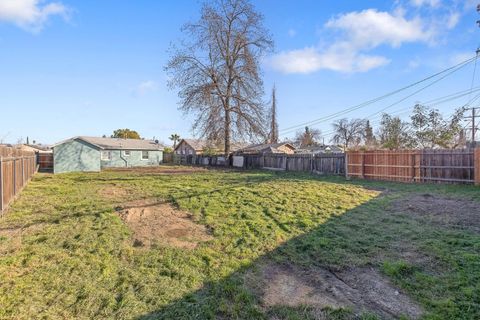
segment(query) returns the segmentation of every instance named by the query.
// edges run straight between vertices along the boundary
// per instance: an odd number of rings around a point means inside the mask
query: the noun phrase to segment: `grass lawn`
[[[156,173],[141,170],[135,171],[51,175],[37,174],[0,223],[0,319],[321,319],[337,319],[402,317],[401,313],[391,312],[364,296],[394,287],[399,300],[406,299],[422,312],[419,317],[427,319],[480,319],[480,216],[480,188],[469,186],[414,185],[344,180],[340,178],[322,178],[303,174],[268,172],[230,172],[216,171]],[[161,203],[189,213],[188,222],[208,231],[208,237],[188,248],[165,242],[160,237],[147,246],[134,241],[135,234],[119,213],[131,204],[138,206],[139,200],[144,200],[145,208]],[[326,279],[343,292],[330,294],[337,303],[328,308],[320,293],[330,293],[320,283]],[[348,303],[361,298],[362,310]],[[372,278],[380,281],[379,287],[369,287]]]

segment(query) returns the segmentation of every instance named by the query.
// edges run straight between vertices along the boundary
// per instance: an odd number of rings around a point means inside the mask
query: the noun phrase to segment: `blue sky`
[[[177,108],[177,93],[166,88],[167,77],[163,69],[169,57],[167,51],[171,42],[181,37],[180,28],[183,23],[198,18],[200,1],[54,0],[0,0],[0,139],[10,143],[27,137],[38,142],[51,143],[76,135],[110,135],[114,129],[127,127],[136,130],[144,137],[157,139],[169,143],[168,137],[172,132],[190,138],[192,117],[183,115]],[[473,56],[479,42],[480,31],[474,22],[480,18],[475,9],[476,1],[436,0],[374,1],[258,0],[253,4],[265,17],[265,24],[275,39],[275,50],[262,61],[267,94],[276,83],[280,130],[322,117],[408,84]],[[408,110],[416,102],[422,102],[470,88],[474,65],[470,65],[421,93],[389,109],[403,117],[408,117]],[[348,117],[366,117],[403,97],[399,96],[349,113]],[[467,97],[436,106],[446,114],[468,101]],[[329,120],[316,126],[330,138],[331,125]],[[292,137],[296,129],[281,132],[282,137]],[[378,119],[373,116],[372,121],[375,125]],[[475,77],[474,86],[480,85]]]

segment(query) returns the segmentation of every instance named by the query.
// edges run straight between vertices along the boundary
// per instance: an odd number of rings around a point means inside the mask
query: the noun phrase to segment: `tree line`
[[[393,116],[384,112],[376,132],[372,127],[370,121],[366,119],[349,119],[345,118],[338,120],[333,123],[333,133],[332,142],[342,146],[345,149],[365,147],[363,148],[376,149],[381,148],[390,150],[397,149],[426,148],[458,148],[466,146],[466,138],[465,131],[461,124],[465,112],[465,108],[458,108],[448,118],[444,118],[442,114],[437,109],[419,104],[415,104],[409,121],[402,120],[399,116]]]

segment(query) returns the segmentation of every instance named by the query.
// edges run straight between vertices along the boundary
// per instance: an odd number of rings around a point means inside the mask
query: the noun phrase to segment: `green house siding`
[[[125,150],[105,150],[95,145],[80,139],[72,139],[59,144],[54,147],[54,173],[86,171],[99,171],[103,168],[126,167],[132,167],[151,166],[158,165],[163,162],[163,150],[148,150],[148,159],[142,159],[142,150],[130,150],[130,155],[125,155]],[[110,152],[110,160],[101,159],[102,152]]]
[[[163,160],[163,151],[156,150],[152,151],[148,151],[149,159],[147,160],[142,159],[142,151],[138,150],[130,150],[130,155],[126,157],[124,150],[104,150],[110,152],[111,158],[110,160],[101,160],[101,168],[114,167],[128,167],[151,166],[161,164]]]
[[[78,140],[71,140],[54,147],[54,173],[81,171],[100,171],[100,153],[98,149],[85,142]]]

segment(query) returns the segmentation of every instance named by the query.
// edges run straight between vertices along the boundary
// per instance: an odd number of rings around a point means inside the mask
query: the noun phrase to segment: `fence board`
[[[38,153],[37,154],[37,162],[39,166],[39,171],[44,172],[53,172],[54,161],[53,154],[54,153],[50,153],[40,152]]]
[[[6,147],[0,147],[0,215],[2,215],[9,205],[28,182],[36,171],[36,155],[32,152],[28,152]]]
[[[287,171],[312,172],[326,174],[343,175],[345,172],[345,158],[344,154],[321,154],[317,155],[303,154],[294,155],[278,154],[250,154],[246,155],[239,155],[236,157],[243,157],[243,169],[269,169]],[[186,155],[185,155],[174,155],[174,163],[180,164],[191,165],[229,166],[232,166],[233,162],[229,159],[226,160],[223,156]]]
[[[367,179],[409,182],[468,183],[474,183],[475,171],[474,150],[470,149],[448,150],[434,150],[427,149],[423,150],[402,150],[396,151],[384,150],[362,151],[349,151],[347,157],[348,161],[347,166],[348,176],[353,176]]]

